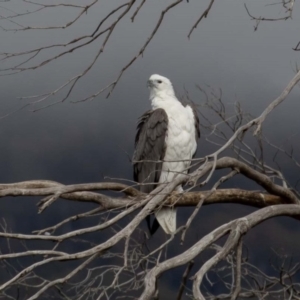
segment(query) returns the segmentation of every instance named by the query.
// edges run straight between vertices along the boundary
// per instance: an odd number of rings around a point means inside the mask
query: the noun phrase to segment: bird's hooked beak
[[[148,88],[152,88],[154,86],[153,81],[149,80],[147,82],[147,86]]]

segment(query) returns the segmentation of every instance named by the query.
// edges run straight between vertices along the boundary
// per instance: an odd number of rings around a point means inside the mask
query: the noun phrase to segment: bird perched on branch
[[[199,124],[199,120],[196,112],[191,105],[184,105],[177,99],[171,82],[168,78],[155,74],[149,78],[147,85],[150,91],[150,98],[152,109],[143,114],[139,120],[137,128],[137,132],[135,140],[135,149],[133,157],[134,181],[144,184],[140,186],[140,190],[145,193],[149,193],[156,188],[157,184],[171,182],[177,173],[187,173],[192,159],[196,152],[197,146],[197,142],[200,136]],[[147,220],[149,229],[152,234],[157,230],[158,226],[157,221],[168,235],[176,231],[176,207],[161,207],[155,213],[156,218],[151,229],[149,216]],[[184,190],[179,186],[175,189],[180,192]]]

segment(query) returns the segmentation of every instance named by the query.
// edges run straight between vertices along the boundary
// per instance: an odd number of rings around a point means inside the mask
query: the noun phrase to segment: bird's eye
[[[162,82],[161,80],[157,80],[157,81],[160,85]]]

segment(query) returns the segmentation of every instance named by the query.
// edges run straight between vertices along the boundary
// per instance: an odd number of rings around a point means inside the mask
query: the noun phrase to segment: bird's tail
[[[161,209],[156,212],[155,213],[156,218],[160,225],[167,234],[173,234],[176,230],[176,209],[175,207],[171,208],[162,207]]]

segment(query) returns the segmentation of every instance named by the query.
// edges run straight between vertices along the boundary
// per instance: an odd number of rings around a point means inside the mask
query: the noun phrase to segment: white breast
[[[159,107],[164,109],[168,116],[168,133],[166,137],[166,151],[164,160],[170,162],[164,162],[162,166],[162,170],[160,178],[160,182],[168,182],[172,181],[175,175],[182,172],[187,173],[187,169],[190,165],[190,160],[195,152],[197,147],[195,135],[195,121],[193,112],[190,106],[185,107],[177,100],[171,99],[167,102],[166,99],[163,101],[159,101]],[[158,104],[155,108],[157,108]]]

